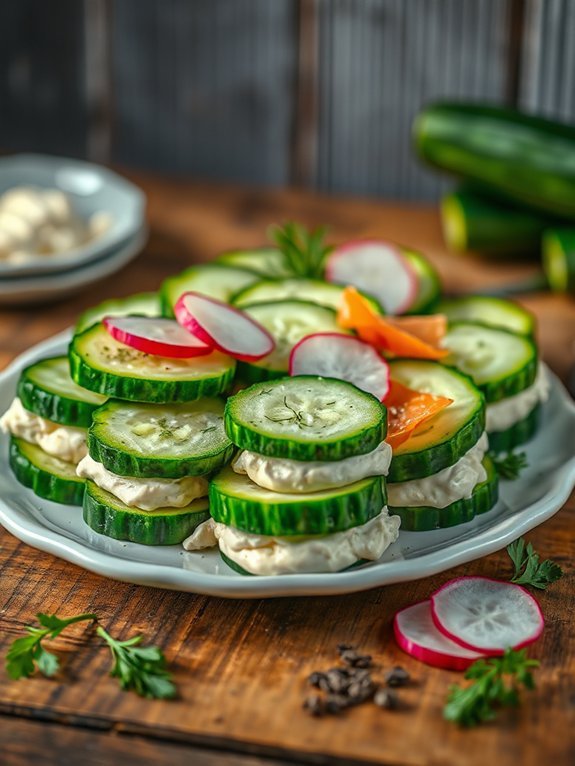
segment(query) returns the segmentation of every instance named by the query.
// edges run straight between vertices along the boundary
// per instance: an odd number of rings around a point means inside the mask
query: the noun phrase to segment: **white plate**
[[[59,189],[70,197],[73,209],[78,216],[87,220],[95,213],[102,212],[109,214],[111,221],[110,227],[98,237],[78,248],[59,254],[39,256],[28,262],[21,264],[0,263],[0,278],[6,279],[52,273],[86,265],[125,245],[128,240],[133,238],[144,225],[145,199],[143,192],[130,182],[104,167],[83,161],[37,154],[21,154],[0,158],[0,195],[14,186],[28,186]]]
[[[82,522],[82,509],[54,504],[40,499],[16,482],[7,465],[7,436],[0,438],[0,522],[17,537],[35,547],[53,554],[106,577],[135,583],[233,598],[339,594],[425,577],[494,552],[552,516],[566,501],[575,483],[575,458],[573,454],[573,433],[575,429],[575,406],[558,380],[553,375],[551,399],[544,409],[541,431],[526,448],[530,465],[517,482],[502,482],[500,501],[494,509],[466,524],[446,530],[419,533],[401,532],[398,540],[379,561],[342,573],[249,577],[235,574],[221,561],[217,552],[185,552],[180,546],[150,547],[112,540],[95,533]],[[70,335],[66,331],[29,350],[0,375],[0,412],[10,405],[21,368],[39,358],[65,352]]]
[[[101,259],[91,262],[84,266],[60,273],[25,277],[6,280],[0,280],[0,305],[17,305],[51,301],[73,293],[79,292],[88,286],[116,272],[138,255],[146,243],[148,235],[147,228],[143,226],[136,234],[116,250],[111,252]]]

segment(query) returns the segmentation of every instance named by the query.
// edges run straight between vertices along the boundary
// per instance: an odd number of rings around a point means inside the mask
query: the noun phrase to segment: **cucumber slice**
[[[259,383],[241,391],[227,400],[224,417],[226,430],[232,442],[241,448],[271,457],[286,458],[305,461],[333,461],[372,451],[386,438],[386,409],[375,397],[346,382],[334,379],[311,376],[298,376]]]
[[[446,396],[453,399],[453,403],[416,429],[412,436],[394,450],[388,478],[389,482],[400,482],[429,476],[455,463],[476,444],[485,428],[485,401],[483,395],[468,376],[454,369],[435,362],[414,360],[390,361],[390,372],[391,378],[415,390]]]
[[[418,252],[402,248],[402,254],[414,270],[416,274],[418,282],[418,290],[417,295],[407,314],[418,314],[433,313],[440,298],[441,292],[441,284],[439,276],[436,270],[430,262],[422,255]]]
[[[160,405],[143,403],[138,404],[116,401],[110,401],[94,413],[94,420],[88,435],[88,449],[90,456],[110,471],[120,476],[175,479],[187,476],[199,476],[218,469],[232,458],[233,446],[226,435],[223,422],[224,404],[220,399],[204,398],[199,401],[183,404]]]
[[[447,364],[452,364],[472,378],[474,382],[484,393],[487,403],[494,402],[519,393],[533,384],[537,376],[538,362],[537,347],[532,339],[503,329],[470,322],[459,322],[451,325],[443,341],[443,346],[450,350],[450,355],[443,361]]]
[[[182,542],[201,523],[209,518],[208,503],[206,498],[199,499],[184,508],[163,508],[152,511],[145,511],[126,506],[114,496],[88,480],[86,484],[83,507],[83,517],[86,524],[98,533],[119,540],[125,540],[146,545],[174,545]]]
[[[187,359],[172,359],[146,354],[119,343],[109,335],[100,322],[73,338],[69,350],[71,376],[78,385],[111,397],[133,401],[166,403],[191,401],[206,396],[214,396],[225,392],[232,383],[235,369],[235,360],[216,351],[204,356]]]
[[[263,277],[278,278],[288,277],[293,275],[293,271],[286,257],[281,251],[274,248],[263,247],[249,250],[240,250],[225,252],[219,255],[216,262],[227,266],[241,268],[257,273]]]
[[[237,268],[219,263],[210,263],[189,268],[177,275],[166,279],[162,284],[160,290],[160,297],[163,316],[173,317],[175,305],[183,293],[190,291],[198,292],[228,303],[232,295],[247,286],[259,280],[260,276],[251,271],[241,268]]]
[[[526,417],[504,430],[488,432],[489,444],[490,451],[496,454],[500,453],[509,452],[530,440],[535,434],[538,428],[541,415],[542,407],[539,402]]]
[[[575,293],[575,230],[571,228],[560,229],[549,229],[544,233],[542,245],[543,261],[543,269],[549,285],[553,291]]]
[[[469,296],[455,299],[445,299],[440,302],[437,308],[438,312],[445,314],[450,322],[466,321],[475,322],[504,329],[528,336],[534,336],[536,328],[535,316],[515,302],[501,298],[485,296]]]
[[[134,314],[152,317],[161,315],[161,309],[159,293],[149,292],[132,295],[122,299],[115,299],[107,300],[94,307],[88,309],[80,315],[75,327],[75,334],[79,333],[96,323],[100,321],[106,316],[124,316]]]
[[[244,576],[255,576],[253,573],[249,572],[242,567],[227,556],[220,550],[219,553],[222,560],[227,566],[235,572]]]
[[[273,352],[258,362],[250,363],[241,363],[238,367],[239,377],[248,382],[252,382],[285,376],[289,369],[289,358],[292,348],[304,337],[310,334],[324,332],[332,332],[350,335],[349,331],[343,330],[338,326],[336,313],[333,309],[310,302],[297,300],[278,301],[242,306],[242,310],[259,323],[273,336],[276,346]]]
[[[17,386],[17,394],[25,409],[43,418],[62,425],[88,428],[91,424],[93,411],[105,402],[105,397],[77,385],[71,378],[68,357],[62,356],[45,359],[27,367],[23,370]]]
[[[84,492],[85,481],[76,475],[76,466],[61,460],[44,452],[41,448],[16,437],[12,437],[10,441],[9,461],[11,468],[19,482],[30,489],[38,496],[51,501],[67,505],[81,505]]]
[[[306,494],[279,493],[260,487],[244,475],[237,474],[228,466],[214,478],[210,485],[210,514],[215,521],[255,534],[278,536],[329,534],[362,525],[379,514],[386,503],[385,480],[381,477],[370,477],[344,487]]]
[[[341,299],[344,289],[341,285],[325,282],[321,280],[302,278],[293,278],[289,279],[272,279],[260,281],[243,289],[232,297],[232,304],[241,308],[256,304],[293,299],[306,301],[337,310],[341,303]],[[377,313],[383,313],[383,310],[377,301],[369,296],[363,295]]]
[[[475,487],[470,498],[458,500],[443,508],[436,508],[428,506],[414,507],[389,507],[389,513],[397,515],[401,518],[401,529],[405,531],[426,531],[450,527],[470,521],[477,515],[489,511],[496,504],[498,497],[498,478],[492,460],[486,455],[482,462],[487,474],[486,480]]]

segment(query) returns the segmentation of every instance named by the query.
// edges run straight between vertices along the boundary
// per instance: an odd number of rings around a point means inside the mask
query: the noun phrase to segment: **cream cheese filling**
[[[486,410],[486,428],[488,432],[496,432],[506,430],[529,415],[529,414],[539,402],[544,402],[549,398],[550,382],[545,365],[541,362],[538,367],[537,377],[532,385],[515,395],[487,405]]]
[[[23,406],[20,399],[16,397],[11,404],[10,408],[0,417],[0,428],[4,431],[38,446],[47,453],[66,462],[76,464],[87,454],[87,429],[61,425],[45,419],[26,410]]]
[[[488,435],[484,432],[476,444],[456,463],[428,477],[395,483],[387,483],[388,503],[390,507],[428,506],[427,507],[443,508],[458,500],[470,497],[476,485],[486,480],[487,474],[481,462],[488,448]]]
[[[368,477],[378,475],[387,475],[392,455],[391,447],[383,441],[376,449],[366,454],[354,456],[337,461],[299,461],[290,459],[270,458],[244,449],[234,460],[231,466],[236,473],[245,474],[255,483],[263,488],[278,492],[306,493],[344,486]]]
[[[136,507],[145,511],[152,511],[160,508],[169,507],[178,508],[185,507],[193,501],[208,494],[208,481],[203,477],[188,477],[177,479],[166,479],[126,477],[117,475],[107,469],[100,463],[94,460],[87,454],[77,466],[77,475],[91,480],[100,488],[109,492],[130,507]]]
[[[302,538],[278,537],[251,534],[217,522],[211,519],[201,524],[183,544],[186,550],[193,551],[218,545],[221,552],[251,574],[260,575],[274,575],[294,573],[335,572],[346,568],[363,559],[377,560],[391,544],[396,541],[399,533],[400,520],[398,516],[390,516],[385,506],[379,515],[360,526],[328,535]]]

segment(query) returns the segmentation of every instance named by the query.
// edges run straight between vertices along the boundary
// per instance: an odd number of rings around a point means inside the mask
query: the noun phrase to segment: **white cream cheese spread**
[[[487,404],[486,413],[486,428],[488,432],[494,432],[506,430],[527,416],[539,402],[545,402],[549,395],[550,385],[545,365],[540,363],[534,384],[513,396],[507,397],[497,402]]]

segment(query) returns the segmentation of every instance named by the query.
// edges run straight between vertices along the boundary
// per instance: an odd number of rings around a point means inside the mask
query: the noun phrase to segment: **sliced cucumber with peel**
[[[406,313],[412,315],[431,313],[435,310],[441,294],[441,284],[439,276],[433,265],[422,255],[415,251],[403,248],[401,250],[403,256],[411,266],[416,275],[418,283],[416,298]]]
[[[537,347],[531,338],[502,329],[471,322],[458,322],[451,325],[441,344],[450,351],[450,355],[444,360],[446,364],[452,364],[471,377],[475,383],[484,393],[487,403],[494,402],[519,393],[534,384],[537,375],[538,363]]]
[[[100,321],[107,316],[114,316],[118,317],[133,314],[152,317],[157,316],[161,316],[161,307],[159,294],[154,292],[146,292],[133,295],[120,299],[113,299],[107,300],[93,307],[88,309],[80,315],[75,327],[75,333],[79,333],[90,326]]]
[[[273,336],[276,346],[273,352],[258,362],[250,363],[240,363],[238,370],[239,377],[247,382],[254,382],[288,375],[290,353],[293,347],[304,337],[310,334],[322,332],[350,333],[339,327],[335,310],[306,301],[291,299],[242,306],[242,310],[259,323]]]
[[[375,397],[344,381],[312,376],[297,376],[266,382],[261,382],[241,391],[227,400],[224,416],[226,431],[232,442],[241,448],[271,457],[288,458],[304,461],[333,461],[373,451],[386,437],[386,409]]]
[[[344,286],[315,279],[299,278],[291,278],[289,279],[270,279],[260,281],[243,289],[232,297],[232,303],[239,308],[256,304],[293,299],[306,301],[337,310],[340,307]],[[376,300],[371,297],[363,295],[377,313],[383,313],[382,309]]]
[[[226,391],[232,383],[235,370],[235,360],[215,350],[208,355],[186,359],[172,359],[146,354],[120,343],[111,337],[100,322],[74,337],[69,348],[69,356],[71,376],[78,385],[110,397],[132,401],[168,403],[191,401],[207,396],[216,396]]]
[[[188,268],[179,274],[168,278],[161,284],[160,295],[162,314],[167,317],[174,317],[174,307],[183,293],[191,291],[198,292],[225,302],[229,302],[232,295],[248,285],[258,281],[261,277],[252,271],[219,263],[209,263]]]
[[[544,232],[542,245],[543,269],[548,282],[553,291],[575,293],[575,228],[551,228]]]
[[[482,393],[468,376],[461,372],[436,362],[413,360],[390,361],[390,378],[414,390],[449,397],[454,401],[429,420],[421,424],[407,441],[395,448],[388,477],[389,482],[398,482],[427,477],[455,463],[476,444],[485,429],[485,400]]]
[[[385,481],[384,477],[370,477],[340,488],[305,494],[280,493],[259,487],[246,476],[236,473],[228,466],[214,478],[210,485],[210,514],[215,521],[231,526],[249,533],[276,536],[290,536],[328,534],[341,531],[364,524],[379,514],[386,503]]]
[[[88,428],[91,424],[93,411],[105,402],[105,397],[77,385],[71,378],[68,359],[65,355],[41,360],[27,367],[22,372],[17,387],[17,394],[25,409],[43,418],[62,425]]]
[[[161,508],[154,511],[145,511],[127,506],[110,493],[100,488],[94,482],[87,480],[83,504],[83,518],[87,525],[97,533],[119,540],[125,540],[146,545],[174,545],[180,543],[193,532],[198,525],[209,518],[208,503],[207,498],[200,498],[184,508]]]
[[[440,302],[437,308],[438,312],[445,314],[450,322],[466,321],[475,322],[504,329],[531,337],[535,334],[536,324],[534,315],[515,302],[501,298],[486,296],[473,295],[464,297],[451,299],[445,299]]]
[[[61,460],[44,452],[41,448],[16,437],[12,437],[10,442],[9,461],[11,468],[19,482],[30,489],[38,496],[57,503],[68,505],[81,505],[84,492],[85,481],[76,475],[76,466]]]
[[[277,278],[289,277],[293,275],[293,271],[285,255],[279,250],[275,248],[262,247],[248,250],[238,250],[225,252],[219,255],[216,262],[227,266],[240,268],[249,270],[258,274],[262,277]]]
[[[435,529],[442,529],[471,521],[475,516],[488,511],[492,509],[498,500],[498,478],[492,460],[486,455],[482,462],[487,474],[486,480],[478,484],[473,490],[471,497],[458,500],[443,508],[437,508],[429,506],[412,507],[389,507],[389,513],[397,515],[401,518],[401,529],[405,531],[429,531]]]
[[[221,468],[232,456],[233,446],[226,435],[223,422],[224,403],[220,399],[204,398],[199,401],[181,404],[167,404],[131,403],[114,400],[95,411],[93,423],[88,435],[88,449],[91,457],[110,471],[120,476],[176,479],[188,476],[199,476]]]
[[[509,452],[527,442],[534,436],[537,431],[541,416],[542,405],[538,403],[527,416],[522,419],[505,430],[488,432],[489,444],[490,451],[496,454]]]

